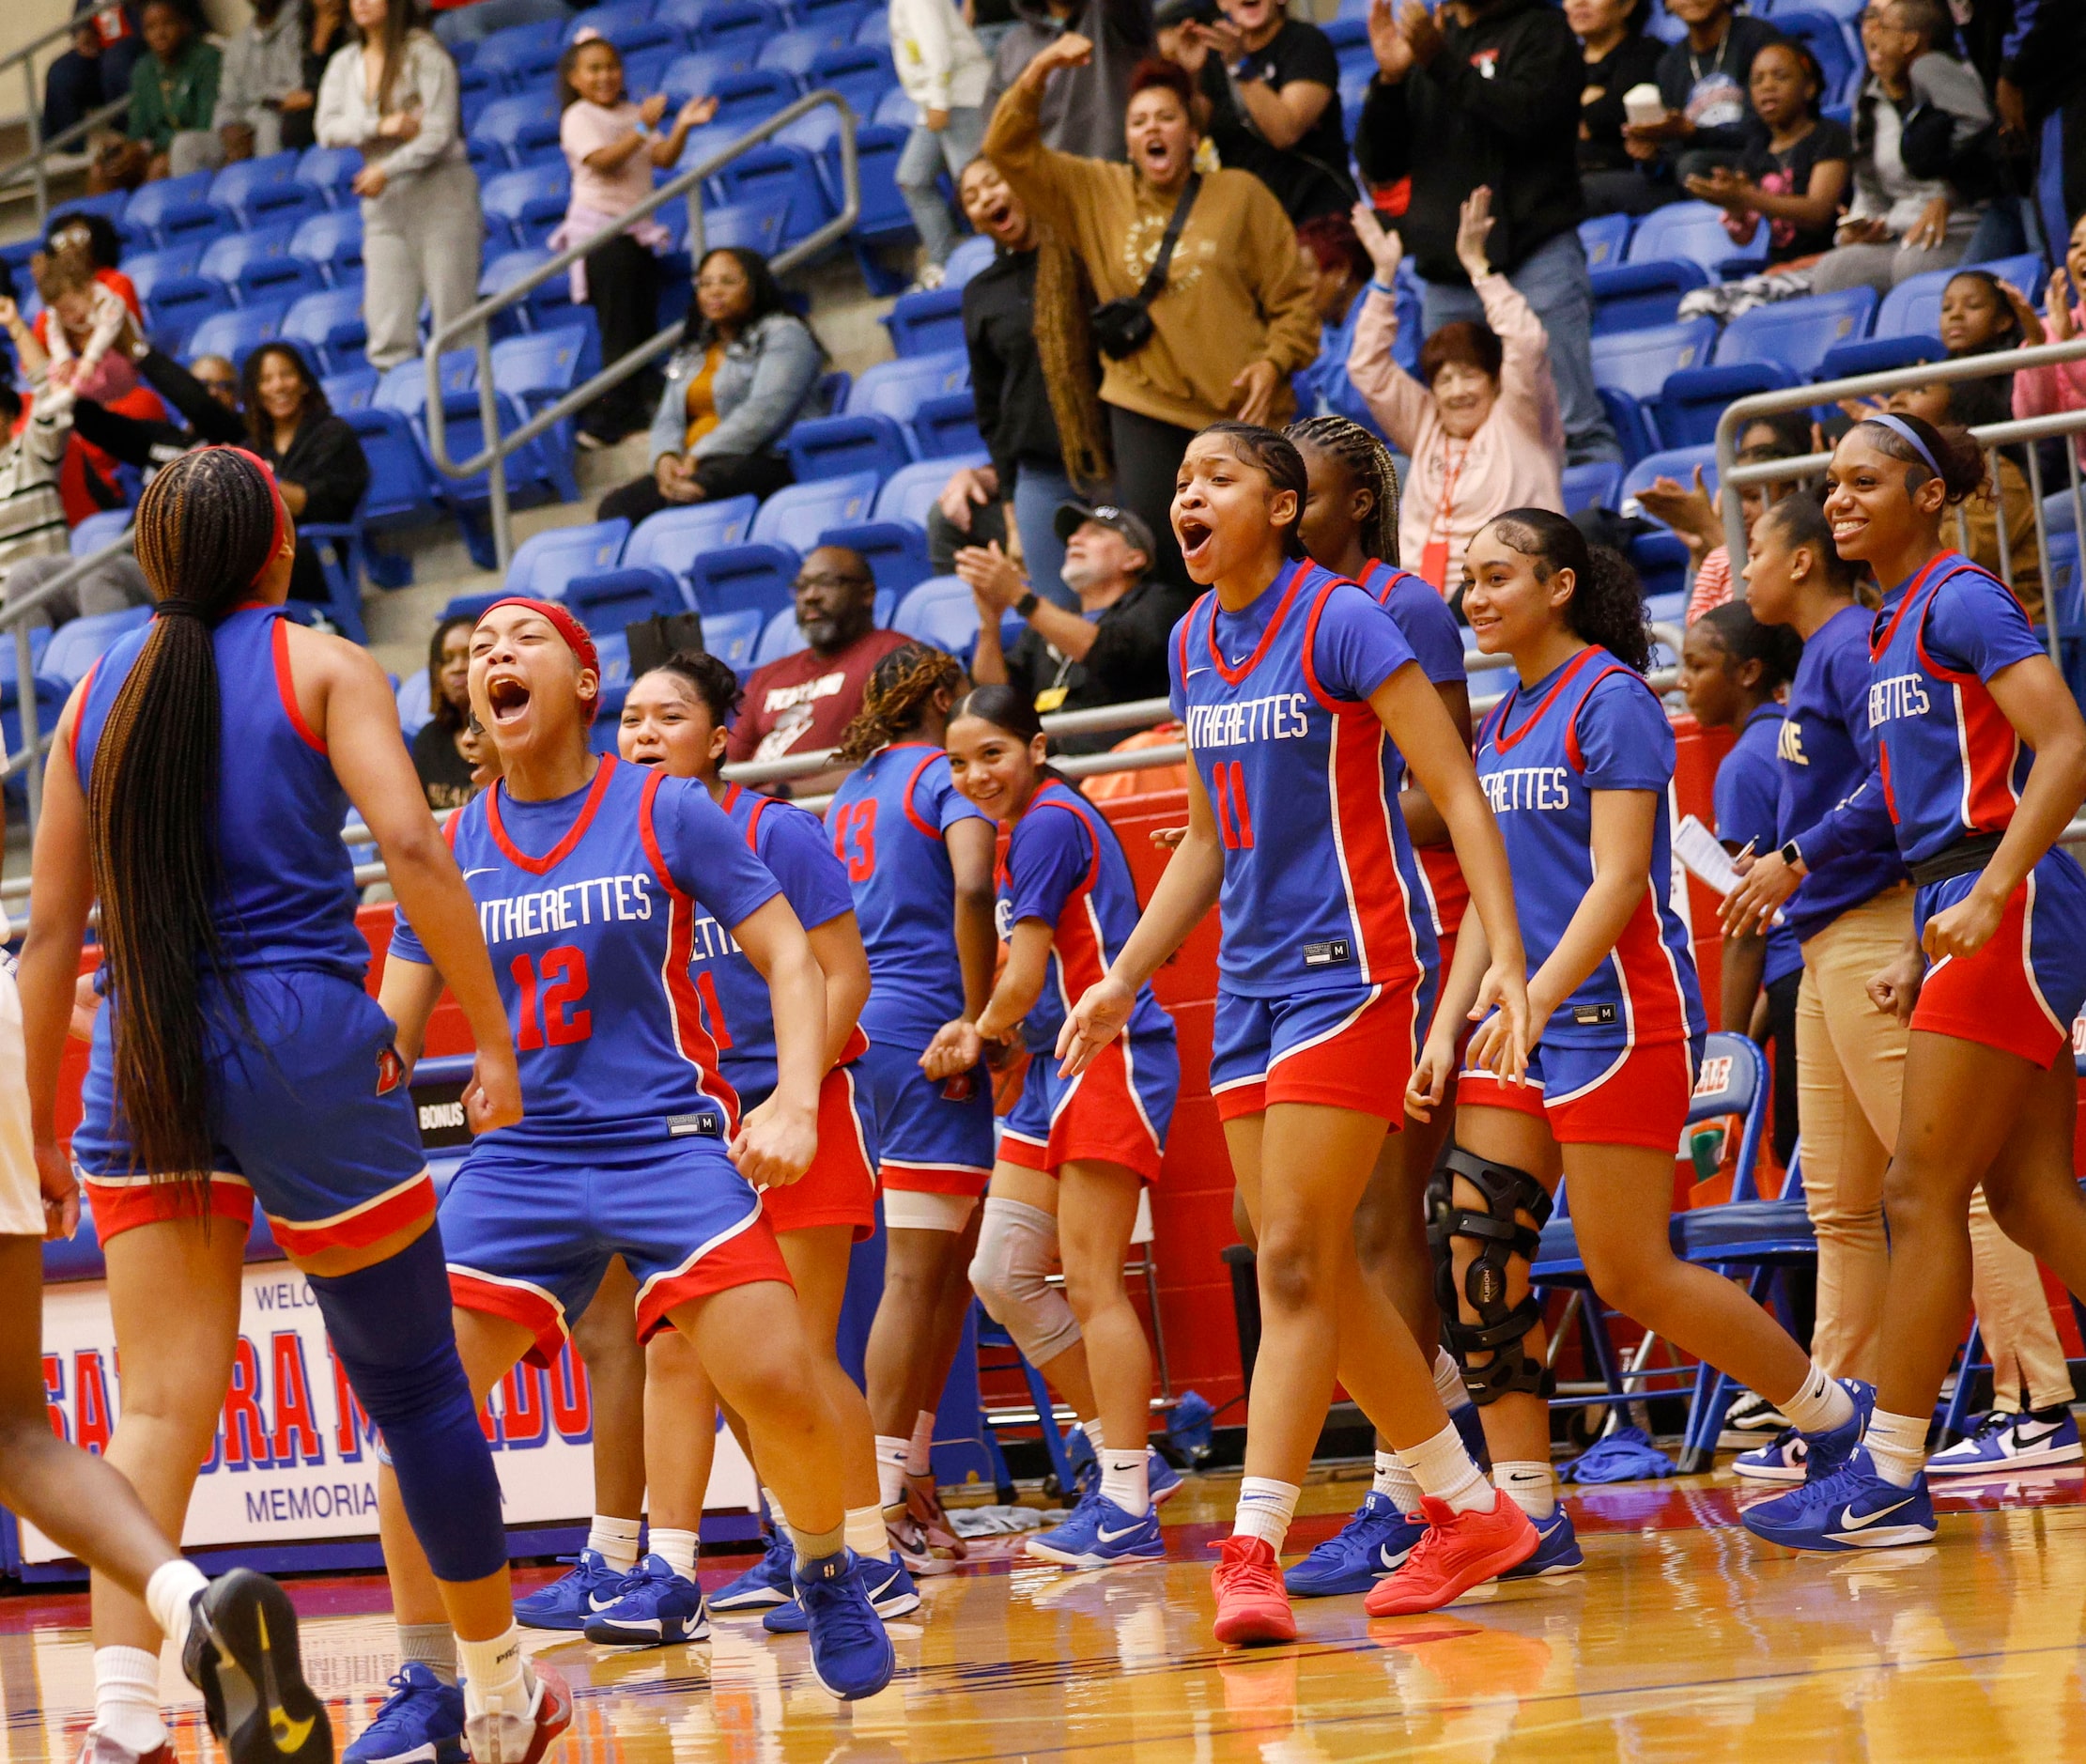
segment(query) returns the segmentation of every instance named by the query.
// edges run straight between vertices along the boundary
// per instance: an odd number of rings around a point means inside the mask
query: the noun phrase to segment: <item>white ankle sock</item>
[[[1843,1386],[1815,1363],[1802,1384],[1793,1397],[1775,1405],[1800,1432],[1811,1433],[1843,1425],[1854,1413],[1852,1400]]]
[[[1489,1510],[1493,1505],[1494,1492],[1472,1460],[1452,1422],[1433,1437],[1398,1454],[1426,1495],[1445,1502],[1455,1511]]]
[[[1374,1491],[1391,1500],[1402,1514],[1418,1511],[1421,1493],[1418,1483],[1396,1452],[1378,1449],[1374,1456],[1375,1473],[1373,1485]]]
[[[162,1717],[159,1691],[159,1659],[157,1653],[128,1647],[109,1647],[94,1649],[95,1730],[141,1758],[163,1742],[168,1735]]]
[[[884,1560],[890,1554],[890,1543],[885,1525],[881,1505],[844,1509],[843,1531],[846,1546],[866,1560]]]
[[[398,1624],[396,1630],[401,1664],[412,1663],[424,1665],[442,1683],[454,1686],[458,1680],[456,1648],[454,1632],[446,1621],[420,1624]]]
[[[1102,1495],[1128,1513],[1140,1516],[1149,1510],[1148,1447],[1141,1445],[1130,1450],[1120,1450],[1105,1447],[1097,1453],[1102,1471],[1100,1489]]]
[[[1437,1349],[1432,1369],[1437,1393],[1444,1405],[1450,1413],[1471,1404],[1473,1400],[1465,1384],[1460,1365],[1446,1350]]]
[[[663,1560],[677,1576],[691,1582],[696,1580],[695,1566],[700,1547],[699,1532],[691,1529],[677,1529],[654,1526],[649,1539],[650,1553]]]
[[[1862,1439],[1879,1476],[1896,1487],[1909,1487],[1925,1465],[1928,1417],[1907,1416],[1877,1409],[1871,1417]]]
[[[626,1573],[633,1568],[638,1558],[641,1521],[596,1513],[592,1520],[587,1548],[600,1555],[610,1568]]]
[[[935,1412],[922,1410],[919,1414],[911,1439],[905,1462],[907,1476],[924,1476],[932,1471],[932,1452],[936,1417]]]
[[[162,1564],[149,1577],[144,1593],[147,1611],[178,1652],[185,1645],[189,1632],[193,1601],[209,1584],[206,1576],[193,1564],[180,1556]]]
[[[1553,1468],[1546,1461],[1495,1462],[1493,1468],[1493,1483],[1533,1520],[1547,1520],[1555,1510],[1557,1502]]]
[[[1300,1486],[1276,1479],[1245,1476],[1241,1482],[1233,1535],[1259,1537],[1267,1542],[1279,1554],[1301,1493]]]
[[[904,1497],[906,1462],[910,1447],[909,1439],[902,1437],[878,1435],[873,1439],[882,1505],[889,1507]]]
[[[518,1627],[511,1622],[501,1635],[478,1642],[460,1637],[456,1638],[468,1714],[496,1712],[519,1717],[527,1716],[532,1699],[532,1686],[523,1655]]]

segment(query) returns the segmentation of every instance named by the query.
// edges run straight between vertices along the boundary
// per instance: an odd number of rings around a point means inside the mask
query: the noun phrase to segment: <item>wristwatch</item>
[[[1793,868],[1802,867],[1803,859],[1796,841],[1792,839],[1784,843],[1779,849],[1779,855],[1785,864]]]
[[[1014,603],[1013,608],[1017,614],[1025,619],[1030,618],[1039,603],[1039,596],[1030,588],[1025,591]]]

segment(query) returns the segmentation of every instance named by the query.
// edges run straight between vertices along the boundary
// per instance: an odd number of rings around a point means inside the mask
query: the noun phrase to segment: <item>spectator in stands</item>
[[[651,427],[652,473],[611,491],[600,503],[601,518],[626,518],[636,522],[670,506],[750,494],[764,498],[793,481],[791,469],[778,443],[793,423],[811,411],[823,358],[818,343],[803,321],[791,312],[765,259],[749,248],[714,247],[701,260],[681,345],[668,364],[667,382]]]
[[[1544,327],[1517,288],[1487,262],[1486,242],[1492,226],[1490,191],[1481,185],[1463,205],[1457,251],[1487,312],[1488,326],[1455,320],[1429,334],[1421,349],[1419,380],[1407,374],[1393,356],[1398,320],[1392,287],[1403,250],[1398,234],[1384,227],[1365,204],[1354,209],[1355,228],[1376,267],[1348,360],[1349,374],[1383,433],[1412,460],[1399,501],[1399,550],[1404,563],[1446,595],[1460,587],[1463,551],[1479,529],[1505,510],[1522,506],[1564,511],[1561,479],[1564,442]]]
[[[530,23],[569,21],[578,8],[564,0],[431,0],[433,33],[445,47],[454,48],[464,43],[480,41],[494,32]]]
[[[1854,198],[1837,231],[1835,244],[1812,273],[1814,293],[1865,286],[1885,293],[1908,277],[1950,267],[1961,259],[1978,226],[1983,201],[1966,155],[1994,118],[1977,72],[1947,51],[1954,39],[1954,23],[1943,0],[1874,0],[1862,15],[1862,37],[1869,70],[1854,110]]]
[[[142,324],[142,305],[131,278],[119,268],[124,240],[112,220],[99,212],[75,209],[58,212],[49,221],[44,240],[44,251],[51,255],[72,250],[83,252],[93,266],[94,279],[116,293]],[[40,342],[48,336],[49,309],[38,313],[34,327]],[[13,299],[18,293],[11,277],[0,265],[1,290]]]
[[[94,110],[130,96],[132,70],[145,47],[134,4],[106,4],[106,0],[75,0],[72,47],[54,60],[46,74],[42,138],[47,145],[85,119]],[[74,140],[67,150],[79,151],[83,144]]]
[[[1650,174],[1683,187],[1690,177],[1738,164],[1751,111],[1749,86],[1752,63],[1761,48],[1781,39],[1770,23],[1736,14],[1735,0],[1664,0],[1669,13],[1688,26],[1686,39],[1666,48],[1660,60],[1656,79],[1667,113],[1657,121],[1624,125],[1625,151]]]
[[[144,181],[185,174],[207,166],[216,140],[210,132],[222,64],[221,51],[202,38],[200,20],[183,0],[146,0],[141,9],[141,29],[147,54],[139,57],[132,69],[130,109],[124,138],[105,141],[97,151],[90,176],[90,190],[133,189]]]
[[[1115,164],[1051,150],[1040,139],[1041,101],[1056,71],[1086,63],[1093,46],[1070,34],[1032,61],[995,111],[985,149],[1033,214],[1070,242],[1084,263],[1099,302],[1135,303],[1173,219],[1182,222],[1166,285],[1144,311],[1151,334],[1105,364],[1100,397],[1108,413],[1118,503],[1143,517],[1158,546],[1153,569],[1167,580],[1185,581],[1169,518],[1178,467],[1195,432],[1228,415],[1258,425],[1283,420],[1294,402],[1287,379],[1316,357],[1317,326],[1292,226],[1267,187],[1249,174],[1227,168],[1196,175],[1197,132],[1190,80],[1177,64],[1153,59],[1138,67],[1124,120],[1132,163]]]
[[[430,642],[427,670],[431,719],[412,736],[411,757],[430,808],[438,812],[464,805],[475,793],[473,778],[475,752],[468,751],[471,718],[468,689],[471,642],[476,620],[471,615],[454,615],[440,621]]]
[[[690,98],[681,106],[670,130],[657,131],[669,101],[658,92],[634,103],[626,89],[624,63],[616,47],[585,26],[560,58],[557,77],[561,146],[571,172],[571,192],[564,222],[548,241],[555,253],[595,236],[653,194],[655,169],[677,163],[690,130],[715,117],[719,101],[710,97]],[[649,340],[658,332],[659,253],[672,248],[672,235],[656,214],[636,222],[572,266],[568,275],[573,300],[593,305],[599,324],[602,361],[610,364]],[[610,446],[645,426],[658,392],[658,375],[649,370],[631,376],[590,405],[579,422],[580,445]]]
[[[43,558],[68,562],[69,528],[56,480],[70,433],[73,394],[32,372],[33,400],[24,423],[23,395],[11,384],[0,379],[0,417],[9,436],[0,450],[0,572],[5,572],[5,595],[9,602],[21,599],[49,577],[25,574],[29,563]],[[99,598],[92,583],[82,582],[81,595],[50,611],[53,624],[80,612],[115,611],[131,602],[120,597]],[[20,335],[20,317],[12,301],[0,298],[0,324]]]
[[[1321,328],[1318,360],[1293,376],[1301,415],[1341,415],[1365,424],[1370,423],[1367,408],[1349,379],[1347,365],[1355,328],[1363,309],[1362,294],[1375,268],[1357,236],[1351,213],[1319,216],[1298,227],[1298,240],[1306,271],[1311,278],[1313,304]]]
[[[1423,327],[1429,334],[1453,320],[1479,321],[1485,314],[1458,257],[1459,209],[1471,191],[1491,184],[1498,219],[1488,261],[1507,276],[1551,339],[1551,366],[1572,463],[1621,459],[1621,450],[1598,396],[1591,360],[1592,298],[1584,248],[1575,230],[1583,211],[1575,156],[1584,61],[1563,14],[1544,0],[1452,0],[1438,16],[1410,0],[1395,15],[1389,0],[1376,0],[1368,19],[1377,69],[1356,133],[1356,156],[1366,178],[1380,190],[1410,178],[1410,199],[1398,226],[1421,281]]]
[[[198,150],[198,163],[213,166],[310,146],[317,86],[305,83],[305,22],[297,0],[259,0],[246,27],[234,35],[226,45],[211,125],[215,137],[214,147]]]
[[[456,66],[435,38],[418,25],[414,0],[349,0],[357,43],[335,54],[320,85],[315,135],[321,146],[360,148],[365,162],[352,181],[363,222],[364,311],[368,363],[381,371],[420,355],[419,311],[425,296],[438,329],[474,302],[485,232],[477,184],[462,138]]]
[[[1578,160],[1587,212],[1641,214],[1676,197],[1674,187],[1646,176],[1624,145],[1625,94],[1641,85],[1655,85],[1664,44],[1646,34],[1653,0],[1566,0],[1564,15],[1580,42],[1583,60]]]
[[[127,354],[115,347],[131,320],[131,310],[117,293],[99,279],[87,251],[70,241],[54,252],[38,254],[31,259],[31,270],[39,296],[52,320],[38,328],[38,339],[48,374],[54,383],[70,387],[77,395],[112,403],[133,390],[137,381]]]
[[[793,591],[797,627],[808,646],[755,670],[747,682],[742,706],[730,736],[728,761],[771,760],[831,748],[861,708],[863,689],[872,670],[883,657],[910,641],[896,632],[874,628],[875,584],[868,564],[858,553],[843,547],[819,546],[804,557]],[[816,792],[838,774],[822,774],[782,785],[761,786],[777,795]]]
[[[1285,0],[1219,0],[1220,16],[1207,22],[1192,21],[1171,38],[1167,54],[1193,76],[1206,109],[1205,128],[1222,163],[1249,171],[1268,185],[1293,222],[1345,212],[1358,196],[1348,170],[1348,148],[1337,89],[1340,72],[1333,44],[1319,25],[1288,16]]]
[[[1754,57],[1749,82],[1750,109],[1737,167],[1719,164],[1683,178],[1688,194],[1724,209],[1726,229],[1737,246],[1755,245],[1763,222],[1767,228],[1767,261],[1770,267],[1814,257],[1831,248],[1835,224],[1847,185],[1853,145],[1846,127],[1820,115],[1825,75],[1814,54],[1802,44],[1777,40],[1763,45]]]
[[[978,153],[985,125],[984,102],[992,63],[951,0],[888,0],[890,48],[901,85],[919,112],[897,162],[895,178],[924,248],[919,286],[939,286],[942,268],[957,238],[938,182],[945,171],[953,179]]]
[[[2023,347],[2031,325],[2040,329],[2040,321],[2025,293],[1987,271],[1973,268],[1956,272],[1944,286],[1938,320],[1939,337],[1951,358],[2010,350]]]
[[[300,525],[343,524],[350,521],[368,487],[371,472],[358,435],[345,419],[332,413],[325,395],[297,346],[283,340],[264,343],[247,357],[241,376],[241,392],[251,446],[273,470],[285,506]],[[301,531],[288,591],[294,599],[321,603],[330,600],[316,543],[307,541]]]
[[[990,463],[954,472],[928,520],[930,557],[939,574],[950,572],[960,545],[1007,544],[1010,509],[1025,564],[1044,597],[1069,608],[1075,600],[1059,580],[1064,551],[1054,524],[1058,508],[1079,493],[1076,485],[1100,487],[1111,477],[1105,420],[1098,400],[1098,374],[1085,320],[1092,300],[1075,256],[1055,238],[1046,240],[992,161],[980,157],[966,167],[957,190],[971,226],[996,242],[995,257],[963,289],[963,316],[978,425],[991,456]]]
[[[1038,125],[1045,147],[1086,158],[1119,161],[1125,158],[1124,116],[1136,66],[1153,52],[1156,40],[1151,0],[1012,0],[1013,25],[997,46],[984,102],[989,118],[1007,91],[1041,53],[1068,35],[1077,35],[1092,46],[1087,60],[1062,66],[1042,97]]]
[[[1064,547],[1063,580],[1077,596],[1079,610],[1072,612],[1043,598],[997,545],[960,551],[956,570],[972,588],[980,617],[980,634],[969,673],[977,685],[1010,683],[1043,715],[1166,697],[1169,689],[1167,641],[1193,600],[1187,590],[1150,576],[1154,536],[1142,519],[1124,508],[1071,502],[1058,509],[1055,523]],[[1120,730],[1055,739],[1058,750],[1066,753],[1105,752],[1121,737]],[[1011,651],[1001,648],[1001,618],[1011,609],[1028,623]]]
[[[311,107],[285,107],[282,119],[284,147],[302,150],[316,145],[316,98],[322,85],[324,71],[334,54],[353,41],[353,27],[347,14],[346,0],[306,0],[302,9],[305,21],[301,85],[314,95]]]
[[[1694,577],[1685,619],[1691,623],[1711,608],[1734,599],[1735,590],[1721,506],[1708,493],[1699,466],[1689,487],[1663,474],[1636,496],[1645,514],[1665,524],[1687,546]],[[1752,420],[1739,431],[1736,459],[1741,465],[1803,457],[1824,448],[1816,440],[1809,412],[1790,411]],[[1748,538],[1764,509],[1798,485],[1791,481],[1777,485],[1742,487],[1739,493],[1741,518]]]
[[[2081,215],[2070,234],[2065,260],[2049,277],[2046,298],[2047,318],[2037,319],[2032,311],[2023,317],[2026,344],[2068,342],[2086,329],[2086,308],[2080,304],[2080,290],[2086,290],[2086,214]],[[2021,370],[2014,375],[2013,413],[2020,419],[2086,409],[2086,363],[2077,362]],[[2082,464],[2086,466],[2086,434],[2074,441]]]

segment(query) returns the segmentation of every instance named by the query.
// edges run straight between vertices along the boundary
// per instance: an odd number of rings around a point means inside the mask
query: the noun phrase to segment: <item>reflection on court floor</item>
[[[966,1572],[922,1583],[923,1612],[896,1625],[902,1673],[886,1694],[844,1710],[811,1681],[801,1638],[769,1639],[756,1618],[717,1618],[711,1644],[610,1655],[576,1638],[531,1637],[568,1675],[579,1713],[560,1755],[571,1764],[948,1764],[984,1759],[1290,1764],[1349,1759],[1758,1761],[1763,1746],[1808,1764],[2086,1759],[2086,1478],[2072,1468],[1951,1490],[1935,1546],[1829,1559],[1800,1559],[1760,1546],[1730,1524],[1736,1493],[1728,1478],[1591,1490],[1570,1497],[1588,1564],[1574,1577],[1486,1588],[1445,1613],[1372,1622],[1355,1598],[1300,1604],[1300,1643],[1247,1655],[1211,1642],[1208,1561],[1236,1492],[1231,1478],[1196,1478],[1168,1508],[1167,1563],[1063,1575],[992,1542]],[[70,1764],[92,1709],[84,1597],[0,1600],[0,1679],[8,1706],[0,1764]],[[371,1718],[396,1661],[380,1580],[296,1581],[310,1675],[345,1741]],[[1292,1551],[1324,1537],[1359,1497],[1360,1482],[1330,1479],[1309,1488]],[[183,1764],[216,1758],[191,1695],[169,1664],[162,1675]],[[720,1583],[744,1563],[719,1562],[704,1579]]]

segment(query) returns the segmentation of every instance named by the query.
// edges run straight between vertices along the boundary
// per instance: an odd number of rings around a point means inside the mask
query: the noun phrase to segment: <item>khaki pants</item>
[[[1909,940],[1914,892],[1905,886],[1854,907],[1805,941],[1797,1014],[1798,1099],[1805,1199],[1819,1247],[1814,1358],[1831,1375],[1875,1381],[1888,1261],[1882,1206],[1883,1180],[1899,1122],[1908,1031],[1869,999],[1865,985]],[[1998,1230],[1980,1189],[1972,1200],[1973,1290],[2001,1407],[2016,1407],[2024,1385],[2034,1409],[2070,1400],[2069,1377],[2033,1257]]]

